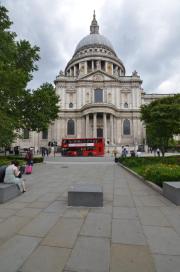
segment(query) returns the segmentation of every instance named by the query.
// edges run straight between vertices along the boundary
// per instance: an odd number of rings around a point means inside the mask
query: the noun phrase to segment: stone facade
[[[140,119],[140,105],[149,103],[153,100],[162,96],[158,95],[149,95],[144,92],[141,86],[143,82],[135,70],[130,76],[126,76],[126,72],[123,63],[118,57],[108,39],[99,33],[99,26],[94,15],[90,28],[90,34],[83,38],[79,43],[72,58],[68,63],[64,72],[60,71],[59,75],[55,79],[56,92],[61,97],[59,118],[49,127],[47,139],[42,139],[42,133],[37,134],[32,132],[29,139],[17,142],[22,147],[36,147],[47,146],[49,141],[57,141],[60,145],[63,138],[105,137],[105,144],[121,146],[125,145],[134,146],[144,143],[145,137],[145,130]]]

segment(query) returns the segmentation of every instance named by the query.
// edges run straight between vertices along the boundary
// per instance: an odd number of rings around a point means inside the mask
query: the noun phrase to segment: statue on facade
[[[136,69],[133,73],[132,71],[132,76],[135,77],[139,77],[137,72]]]
[[[119,75],[118,67],[116,66],[114,70],[114,75],[118,77]]]
[[[82,65],[79,70],[79,76],[80,76],[84,75],[84,65]]]
[[[64,76],[64,72],[61,70],[60,69],[59,76],[62,77]]]
[[[101,64],[99,60],[97,60],[96,63],[96,69],[99,70],[101,69]]]

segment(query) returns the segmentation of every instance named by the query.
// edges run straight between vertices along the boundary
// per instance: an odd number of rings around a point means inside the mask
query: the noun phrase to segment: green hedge
[[[162,187],[164,181],[180,181],[180,166],[178,165],[160,164],[160,163],[155,166],[147,166],[144,171],[143,175],[145,178],[146,179],[154,182],[161,187]]]
[[[19,156],[1,156],[0,159],[0,166],[2,165],[6,165],[10,164],[12,160],[15,160],[19,162],[21,166],[22,165],[27,163],[26,162],[25,159]],[[34,158],[33,159],[33,163],[39,163],[43,162],[43,158],[41,157],[36,157]]]
[[[180,181],[180,156],[173,156],[169,157],[145,157],[135,158],[131,157],[125,158],[120,158],[119,161],[124,165],[136,172],[142,176],[146,179],[151,181],[162,187],[164,181]]]
[[[132,167],[141,165],[158,164],[156,163],[169,164],[175,164],[180,165],[180,156],[170,156],[168,157],[135,157],[121,157],[119,158],[119,162],[130,167],[132,166]]]

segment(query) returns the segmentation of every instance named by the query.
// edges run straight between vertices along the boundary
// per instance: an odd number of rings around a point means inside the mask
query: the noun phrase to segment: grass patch
[[[170,157],[154,157],[128,158],[121,158],[119,159],[120,163],[131,169],[137,173],[145,178],[145,179],[153,182],[162,188],[164,180],[165,181],[180,181],[180,156],[174,156]]]

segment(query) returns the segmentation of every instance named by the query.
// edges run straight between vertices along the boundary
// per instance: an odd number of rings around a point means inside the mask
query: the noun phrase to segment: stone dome
[[[65,71],[65,75],[73,75],[77,76],[84,75],[93,71],[99,69],[108,73],[112,74],[121,75],[119,76],[125,75],[125,68],[122,62],[118,57],[110,41],[104,36],[99,33],[99,26],[96,19],[95,13],[94,11],[93,19],[90,26],[90,34],[86,36],[82,39],[80,41],[77,45],[74,53],[72,57],[66,66]]]
[[[86,47],[88,47],[101,46],[109,49],[113,51],[114,52],[113,46],[112,45],[108,39],[104,36],[100,34],[96,34],[92,33],[94,34],[90,34],[84,37],[78,44],[75,50],[75,53]]]

